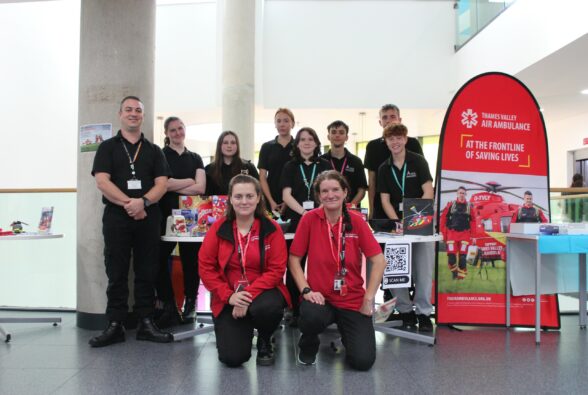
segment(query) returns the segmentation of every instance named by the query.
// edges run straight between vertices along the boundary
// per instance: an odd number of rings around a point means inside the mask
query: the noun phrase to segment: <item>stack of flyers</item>
[[[392,298],[394,299],[389,300],[382,304],[378,306],[378,307],[374,313],[374,323],[382,323],[387,320],[394,310],[396,303],[396,297]]]

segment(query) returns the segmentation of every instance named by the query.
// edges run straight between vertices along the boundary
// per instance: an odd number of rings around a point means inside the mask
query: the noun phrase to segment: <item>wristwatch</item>
[[[153,203],[147,199],[147,198],[143,196],[142,199],[144,203],[144,207],[146,208],[150,206]]]
[[[307,287],[306,287],[302,290],[301,294],[304,295],[308,294],[308,293],[312,292],[311,288]]]

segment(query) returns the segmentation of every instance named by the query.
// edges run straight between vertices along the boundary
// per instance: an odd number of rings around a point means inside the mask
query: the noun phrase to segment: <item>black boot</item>
[[[257,354],[256,361],[258,365],[265,366],[269,366],[274,364],[275,358],[273,348],[271,341],[271,337],[264,336],[266,337],[259,336],[257,342]]]
[[[171,333],[164,332],[159,329],[153,322],[152,317],[146,317],[141,319],[138,327],[136,336],[137,340],[142,340],[155,342],[162,343],[168,343],[173,341],[173,337]]]
[[[125,331],[121,321],[111,321],[106,329],[99,335],[89,340],[89,344],[93,347],[102,347],[121,342],[125,342]]]
[[[178,325],[182,323],[182,318],[180,314],[174,301],[170,302],[165,302],[159,314],[157,314],[153,320],[158,328],[167,328]]]
[[[183,323],[189,324],[190,323],[194,323],[196,320],[196,299],[194,298],[186,297],[185,299],[184,308],[182,314],[182,319]]]

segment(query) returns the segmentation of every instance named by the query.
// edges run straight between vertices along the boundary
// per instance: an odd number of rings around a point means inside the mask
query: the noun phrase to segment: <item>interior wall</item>
[[[263,106],[273,108],[284,106],[299,108],[379,108],[383,103],[394,102],[402,108],[434,108],[446,106],[451,98],[451,91],[454,87],[454,56],[453,47],[455,34],[453,2],[377,1],[266,1],[264,10],[263,83]]]
[[[0,178],[0,188],[43,188],[76,187],[77,116],[80,14],[79,0],[61,0],[44,2],[0,4],[0,52],[2,56],[0,63],[0,152],[4,169]]]
[[[550,174],[550,181],[551,187],[567,187],[571,184],[571,180],[573,169],[568,169],[568,151],[579,149],[583,147],[583,139],[588,137],[588,110],[586,113],[554,122],[548,123]]]

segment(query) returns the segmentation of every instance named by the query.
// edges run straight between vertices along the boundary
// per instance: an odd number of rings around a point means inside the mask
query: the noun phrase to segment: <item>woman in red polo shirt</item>
[[[346,351],[346,358],[350,366],[358,370],[368,370],[375,362],[375,335],[372,320],[374,297],[382,278],[385,267],[385,260],[379,246],[367,224],[359,214],[347,211],[345,201],[349,188],[345,179],[337,171],[331,170],[318,175],[314,185],[314,192],[322,206],[309,212],[302,217],[290,250],[289,268],[302,295],[300,307],[299,327],[302,334],[299,341],[299,362],[306,365],[314,365],[320,342],[318,335],[333,323],[337,323]],[[367,290],[363,289],[362,266],[362,254],[369,258],[373,264]],[[300,264],[301,257],[308,254],[306,278]]]
[[[215,222],[206,236],[199,253],[200,275],[205,286],[212,293],[211,306],[215,330],[219,360],[231,367],[239,366],[250,358],[254,327],[258,330],[257,353],[257,364],[262,365],[272,365],[275,359],[271,343],[271,336],[281,321],[284,307],[290,304],[290,298],[282,280],[286,269],[287,253],[284,237],[279,225],[265,216],[260,183],[250,175],[237,175],[229,183],[229,197],[225,218]]]

